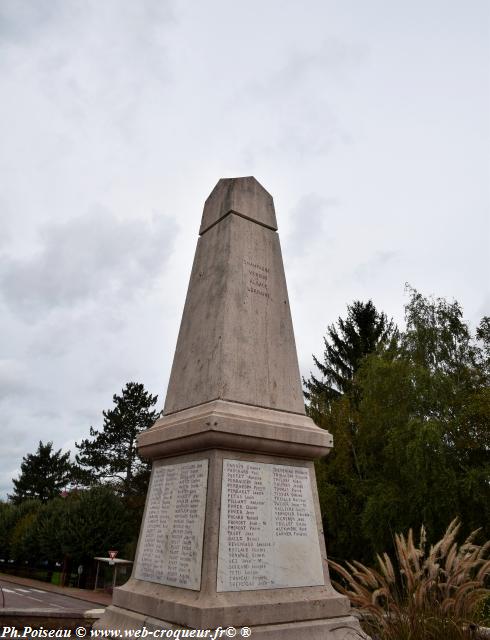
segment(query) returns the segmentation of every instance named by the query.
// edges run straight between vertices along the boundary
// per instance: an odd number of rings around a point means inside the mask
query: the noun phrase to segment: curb
[[[0,580],[21,586],[25,586],[34,588],[38,588],[42,590],[70,597],[87,602],[91,604],[96,604],[105,607],[109,606],[112,602],[112,595],[104,593],[98,594],[96,592],[88,591],[84,591],[70,587],[61,587],[45,582],[28,578],[23,578],[19,576],[14,576],[7,574],[0,573]]]

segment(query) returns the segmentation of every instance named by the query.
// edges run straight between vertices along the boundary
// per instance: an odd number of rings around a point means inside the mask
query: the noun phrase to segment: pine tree
[[[314,362],[322,377],[317,377],[310,372],[310,376],[308,380],[303,379],[305,387],[305,397],[314,404],[327,406],[334,399],[350,391],[353,377],[359,367],[364,356],[375,351],[379,344],[388,342],[395,334],[396,328],[392,320],[388,320],[386,313],[378,312],[371,300],[366,303],[355,301],[347,307],[347,316],[345,320],[339,317],[337,323],[328,326],[324,341],[325,349],[322,362],[313,355]]]
[[[82,484],[89,485],[107,481],[112,484],[126,497],[138,491],[136,486],[148,472],[149,465],[141,460],[136,451],[136,439],[138,434],[152,426],[159,414],[151,408],[156,404],[158,397],[148,393],[140,383],[128,382],[121,395],[113,394],[114,408],[103,412],[104,421],[102,431],[90,427],[90,435],[92,439],[85,439],[75,445],[79,451],[76,457],[78,468],[78,478]]]
[[[71,480],[72,468],[70,461],[70,452],[62,454],[60,450],[53,452],[53,442],[44,444],[40,441],[36,453],[24,456],[21,466],[21,473],[18,479],[13,479],[14,493],[8,497],[12,502],[19,503],[28,499],[35,499],[45,502],[60,494],[61,490],[67,486]]]

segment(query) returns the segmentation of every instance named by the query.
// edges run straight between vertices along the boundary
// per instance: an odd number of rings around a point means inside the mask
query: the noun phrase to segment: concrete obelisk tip
[[[218,222],[232,212],[236,214],[273,230],[277,230],[276,216],[272,197],[252,175],[247,177],[227,178],[220,179],[206,201],[204,208],[199,235],[203,234]]]

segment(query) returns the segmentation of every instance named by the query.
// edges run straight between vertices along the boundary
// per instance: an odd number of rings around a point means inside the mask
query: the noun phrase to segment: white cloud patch
[[[26,320],[35,321],[48,313],[62,308],[82,305],[105,296],[131,298],[135,292],[151,286],[161,266],[170,257],[177,230],[176,221],[160,215],[149,221],[138,219],[120,220],[102,208],[61,224],[45,226],[40,232],[40,248],[33,256],[22,259],[7,255],[0,256],[0,286],[5,302]]]
[[[0,198],[0,251],[8,244],[11,238],[11,226],[9,218],[9,213],[7,205],[5,201]]]
[[[22,44],[34,37],[37,37],[51,20],[63,9],[63,2],[59,0],[4,0],[0,5],[0,39],[9,43],[15,43]]]
[[[23,397],[26,393],[33,390],[27,382],[28,376],[28,370],[26,365],[18,361],[7,359],[0,359],[0,404],[3,399],[13,397]]]
[[[277,101],[285,96],[294,93],[300,93],[305,86],[327,81],[342,85],[347,81],[350,73],[356,70],[365,62],[369,55],[369,46],[359,43],[349,43],[334,37],[329,37],[318,43],[304,43],[304,48],[290,51],[282,67],[265,82],[257,85],[257,94],[269,96],[271,100]]]
[[[378,250],[368,260],[356,266],[353,272],[354,279],[362,283],[365,283],[383,275],[385,269],[389,266],[393,267],[393,262],[398,256],[398,252],[387,250]]]
[[[368,59],[369,49],[366,45],[358,43],[347,43],[333,36],[318,43],[303,43],[302,48],[296,48],[288,53],[281,66],[270,72],[265,79],[255,81],[237,93],[236,102],[248,104],[257,121],[265,123],[267,132],[262,141],[255,143],[255,150],[249,145],[244,152],[246,157],[251,158],[257,153],[270,155],[283,154],[288,156],[309,157],[326,154],[338,143],[350,142],[352,137],[336,104],[338,97],[355,78],[357,72]]]
[[[323,248],[333,240],[328,237],[328,229],[339,203],[333,198],[327,198],[314,193],[303,196],[290,213],[291,226],[285,240],[285,254],[292,258],[299,258],[318,249],[318,242],[322,242]]]

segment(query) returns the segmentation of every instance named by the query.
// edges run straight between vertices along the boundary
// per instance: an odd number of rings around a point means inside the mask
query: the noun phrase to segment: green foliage
[[[441,540],[427,549],[425,528],[421,527],[420,542],[416,545],[411,528],[406,539],[401,533],[395,536],[395,563],[387,552],[377,556],[376,569],[355,561],[346,563],[346,567],[334,562],[329,564],[341,578],[341,582],[334,583],[337,589],[349,597],[353,605],[357,607],[363,615],[363,625],[371,637],[383,640],[464,640],[476,637],[473,626],[481,621],[486,599],[490,596],[490,590],[485,588],[485,578],[490,574],[490,540],[483,545],[475,544],[475,538],[479,531],[473,531],[463,544],[457,544],[457,536],[460,526],[456,518],[446,530]]]
[[[475,612],[477,621],[479,625],[486,628],[490,627],[490,593],[487,597],[483,598],[481,602],[477,606]]]
[[[419,526],[425,521],[431,540],[441,535],[446,522],[459,515],[471,530],[483,525],[485,536],[490,537],[490,371],[486,345],[488,324],[484,319],[475,340],[462,318],[462,311],[458,303],[424,297],[410,288],[410,300],[406,307],[406,330],[388,343],[379,343],[376,351],[362,358],[348,391],[325,408],[317,421],[334,435],[334,449],[328,458],[317,465],[321,506],[330,554],[336,557],[350,557],[370,562],[374,553],[393,546],[393,532]]]
[[[29,560],[36,557],[39,552],[38,545],[36,538],[36,528],[39,515],[44,507],[43,503],[34,499],[29,499],[17,504],[0,502],[0,558],[7,562],[9,559],[24,560]]]
[[[62,529],[62,548],[64,553],[72,558],[82,561],[97,556],[107,556],[109,549],[120,549],[129,541],[130,533],[128,526],[128,516],[123,502],[109,487],[101,486],[73,494],[65,504],[65,518]]]
[[[17,514],[17,508],[11,503],[0,501],[0,559],[7,561],[10,557],[10,533],[13,528]]]
[[[98,555],[106,556],[109,549],[124,549],[135,535],[134,527],[131,526],[131,517],[123,499],[115,494],[110,487],[102,486],[83,491],[72,491],[65,498],[57,497],[44,504],[34,500],[21,502],[17,505],[0,503],[1,557],[6,560],[11,559],[36,563],[46,560],[51,563],[60,562],[67,556],[77,561],[87,561]]]
[[[24,456],[21,466],[21,473],[18,479],[13,479],[14,491],[9,497],[12,502],[17,503],[33,498],[44,502],[60,494],[61,490],[65,488],[71,480],[72,466],[69,460],[70,456],[69,452],[62,454],[61,449],[53,452],[53,442],[44,444],[40,441],[36,453]]]
[[[17,506],[15,521],[11,529],[9,538],[10,546],[10,557],[18,561],[32,561],[39,557],[39,543],[37,533],[37,526],[40,515],[44,508],[44,504],[36,500],[29,500],[21,503]]]
[[[114,409],[103,412],[104,424],[102,431],[91,429],[92,440],[83,440],[79,445],[78,466],[74,467],[69,461],[69,453],[54,452],[51,443],[45,445],[40,441],[37,454],[28,454],[23,460],[21,477],[14,481],[15,489],[10,503],[0,502],[0,559],[31,563],[62,563],[66,560],[85,563],[99,555],[106,556],[109,549],[114,548],[134,552],[141,519],[150,471],[149,464],[139,459],[136,452],[136,436],[155,422],[158,413],[152,409],[158,398],[146,392],[142,384],[129,382],[123,390],[121,396],[114,395]],[[60,492],[71,480],[89,488]]]
[[[310,402],[310,407],[312,411],[330,403],[334,399],[351,390],[353,377],[360,365],[364,356],[376,350],[379,344],[387,343],[395,334],[395,327],[393,321],[388,321],[387,316],[377,311],[371,300],[366,303],[356,301],[347,307],[347,319],[338,318],[337,325],[333,324],[327,327],[327,334],[324,339],[325,349],[322,362],[313,355],[314,363],[322,375],[322,379],[318,379],[311,372],[309,380],[304,380],[305,389],[305,396]]]
[[[140,383],[128,382],[120,395],[113,395],[114,408],[103,412],[104,421],[102,431],[90,427],[91,440],[85,439],[75,445],[79,451],[76,460],[78,465],[77,478],[81,484],[87,486],[97,484],[101,481],[108,481],[125,496],[140,493],[148,478],[149,465],[138,456],[136,449],[136,439],[138,434],[152,426],[159,414],[151,408],[157,403],[157,397],[148,393]]]
[[[40,557],[52,563],[61,562],[66,554],[66,537],[65,530],[67,511],[67,505],[73,498],[74,493],[69,493],[66,498],[58,497],[48,502],[45,508],[39,518],[37,527],[40,552]],[[101,524],[103,527],[103,520]]]

